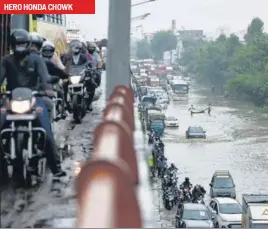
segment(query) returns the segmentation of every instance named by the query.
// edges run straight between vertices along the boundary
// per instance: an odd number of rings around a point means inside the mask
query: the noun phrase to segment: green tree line
[[[215,87],[221,87],[228,91],[229,94],[252,101],[257,106],[263,106],[268,103],[268,34],[264,32],[264,22],[259,18],[254,18],[249,25],[243,41],[240,41],[238,36],[234,34],[228,36],[221,34],[217,39],[212,41],[202,40],[184,40],[183,45],[184,49],[180,59],[179,58],[179,63],[183,68],[185,72],[192,75],[199,81],[205,84],[211,85],[215,85]]]
[[[137,58],[142,59],[146,59],[153,58],[156,60],[162,60],[164,51],[169,51],[175,49],[177,44],[177,38],[172,31],[160,31],[156,33],[155,33],[151,41],[145,38],[141,40],[137,43],[137,47],[136,54]]]

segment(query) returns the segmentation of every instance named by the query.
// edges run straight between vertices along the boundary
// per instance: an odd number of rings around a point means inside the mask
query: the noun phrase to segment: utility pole
[[[106,101],[112,93],[114,89],[117,85],[121,85],[130,86],[130,46],[131,12],[131,0],[109,0],[109,17],[108,40],[107,58],[106,85]]]

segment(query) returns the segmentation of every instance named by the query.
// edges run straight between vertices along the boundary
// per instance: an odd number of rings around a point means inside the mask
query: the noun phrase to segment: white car
[[[168,106],[167,103],[164,103],[166,102],[161,99],[157,99],[155,106],[158,107],[159,107],[163,110],[167,110]]]
[[[170,116],[166,118],[165,122],[165,126],[168,127],[179,127],[179,122],[177,118]]]
[[[208,207],[207,207],[213,217],[214,224],[216,228],[226,228],[241,227],[242,223],[242,208],[238,201],[232,198],[228,197],[218,197],[211,199],[209,202]]]

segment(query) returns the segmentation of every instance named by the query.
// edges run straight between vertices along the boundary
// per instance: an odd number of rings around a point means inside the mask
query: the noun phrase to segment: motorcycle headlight
[[[31,108],[31,104],[32,104],[30,100],[18,101],[13,101],[15,100],[11,101],[11,108],[12,112],[16,113],[21,114],[28,112]]]
[[[79,84],[80,80],[81,80],[81,76],[71,76],[70,79],[71,84]]]

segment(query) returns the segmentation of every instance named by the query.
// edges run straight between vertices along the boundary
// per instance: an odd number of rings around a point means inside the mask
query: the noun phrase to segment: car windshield
[[[183,213],[183,219],[188,220],[209,220],[209,215],[207,211],[203,210],[187,210],[185,209]]]
[[[178,120],[174,117],[167,117],[166,120],[169,121],[175,121]]]
[[[189,132],[192,133],[203,133],[203,131],[202,127],[190,127]]]
[[[161,120],[154,120],[156,121],[152,121],[151,126],[163,126],[163,121]]]
[[[234,185],[232,179],[229,177],[216,177],[214,181],[214,187],[217,188],[232,188]]]
[[[225,214],[242,214],[242,209],[240,205],[241,204],[235,203],[229,203],[227,204],[221,204],[219,205],[219,209],[220,213]]]

